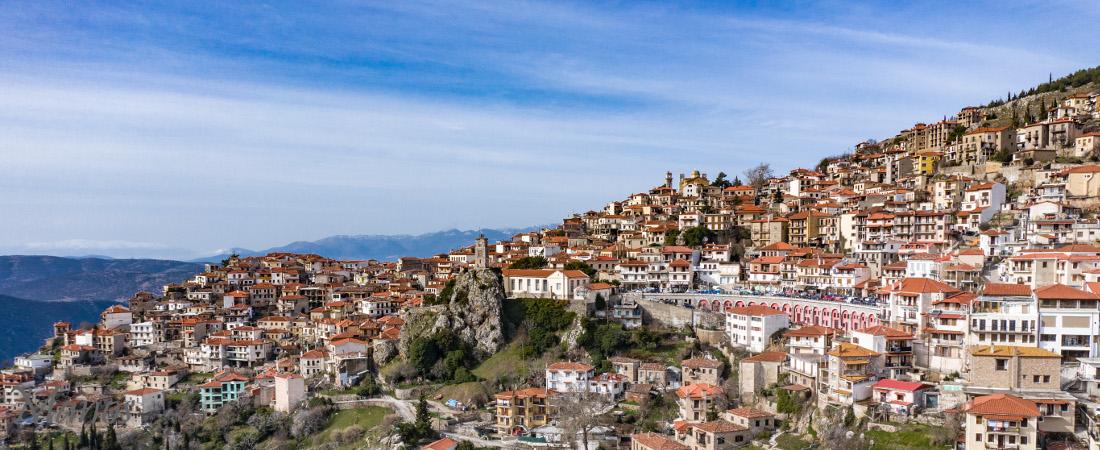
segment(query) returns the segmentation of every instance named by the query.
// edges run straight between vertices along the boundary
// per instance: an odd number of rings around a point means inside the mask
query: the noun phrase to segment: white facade
[[[732,345],[746,348],[750,351],[755,353],[762,352],[768,346],[771,336],[778,331],[789,327],[789,319],[787,315],[779,310],[761,306],[731,307],[726,313],[726,330]]]

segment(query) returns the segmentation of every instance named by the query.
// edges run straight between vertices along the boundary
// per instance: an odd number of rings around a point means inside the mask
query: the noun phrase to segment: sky
[[[887,137],[917,122],[927,122],[1079,69],[1099,65],[1100,42],[1095,35],[1100,9],[1096,2],[705,2],[423,1],[375,2],[0,2],[0,203],[0,253],[183,258],[206,256],[231,247],[258,249],[337,234],[417,234],[436,230],[517,227],[550,223],[662,183],[665,171],[737,174],[762,161],[781,172],[850,150],[859,140]]]

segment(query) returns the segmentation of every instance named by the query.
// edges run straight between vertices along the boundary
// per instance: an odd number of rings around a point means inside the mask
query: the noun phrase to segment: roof
[[[1032,292],[1030,286],[1022,284],[992,283],[987,283],[982,292],[983,295],[996,296],[1031,296]]]
[[[935,293],[948,293],[959,292],[960,290],[940,281],[934,279],[921,277],[914,277],[910,278],[905,278],[901,280],[894,286],[889,289],[893,292],[916,294]]]
[[[788,355],[784,352],[780,352],[776,351],[774,352],[764,352],[742,359],[741,362],[781,362],[785,360]]]
[[[686,359],[682,361],[682,365],[688,367],[697,368],[695,367],[708,368],[718,368],[722,366],[721,362],[714,359],[702,358],[692,358]]]
[[[683,398],[695,398],[714,397],[722,394],[722,389],[719,387],[711,384],[703,383],[696,383],[680,387],[676,392],[678,397]]]
[[[919,382],[913,382],[890,379],[881,379],[872,386],[874,388],[889,389],[893,390],[910,391],[910,392],[931,387],[931,385]]]
[[[859,346],[855,344],[843,342],[833,348],[827,355],[838,357],[872,357],[879,356],[879,353],[873,351]]]
[[[730,313],[751,316],[768,316],[785,314],[783,311],[763,305],[752,305],[750,306],[731,307],[726,310]]]
[[[692,424],[692,427],[708,433],[724,433],[742,431],[746,430],[749,428],[724,420],[716,420]]]
[[[983,345],[981,346],[973,346],[970,351],[972,356],[1007,357],[1011,356],[1026,357],[1061,358],[1060,354],[1051,351],[1036,347],[1017,346],[1005,345]]]
[[[631,440],[651,450],[690,450],[690,447],[679,443],[666,436],[654,433],[631,434]]]
[[[1100,300],[1100,295],[1085,291],[1061,284],[1056,284],[1039,288],[1034,291],[1037,298],[1041,300]]]
[[[975,398],[964,407],[965,411],[969,414],[984,416],[1034,417],[1039,417],[1038,407],[1035,402],[1011,395],[1007,394],[995,394]]]
[[[421,447],[421,450],[451,450],[457,447],[458,442],[448,437],[443,438],[438,440]]]
[[[162,392],[161,390],[152,388],[142,388],[125,392],[125,395],[130,395],[143,396],[156,393]]]
[[[794,330],[790,330],[784,333],[784,337],[813,337],[829,335],[838,333],[838,330],[827,327],[815,325],[808,326],[804,326]]]
[[[555,371],[578,371],[585,372],[594,370],[594,367],[588,364],[572,362],[556,362],[548,366],[546,370]]]
[[[879,336],[883,336],[889,339],[912,339],[913,335],[904,331],[881,325],[867,327],[857,331],[859,332]]]
[[[741,417],[752,418],[774,417],[774,414],[768,412],[753,408],[747,407],[742,407],[740,408],[735,408],[727,410],[729,414]]]

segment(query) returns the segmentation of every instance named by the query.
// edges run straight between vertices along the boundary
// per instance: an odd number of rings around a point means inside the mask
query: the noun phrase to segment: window
[[[999,371],[1003,371],[1007,370],[1007,364],[1008,360],[1006,359],[996,359],[995,362],[995,369]]]

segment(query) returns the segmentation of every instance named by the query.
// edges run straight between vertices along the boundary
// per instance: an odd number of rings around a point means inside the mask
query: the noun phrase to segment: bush
[[[548,261],[544,257],[538,256],[528,257],[521,258],[515,261],[508,266],[509,269],[542,269],[547,265]]]

